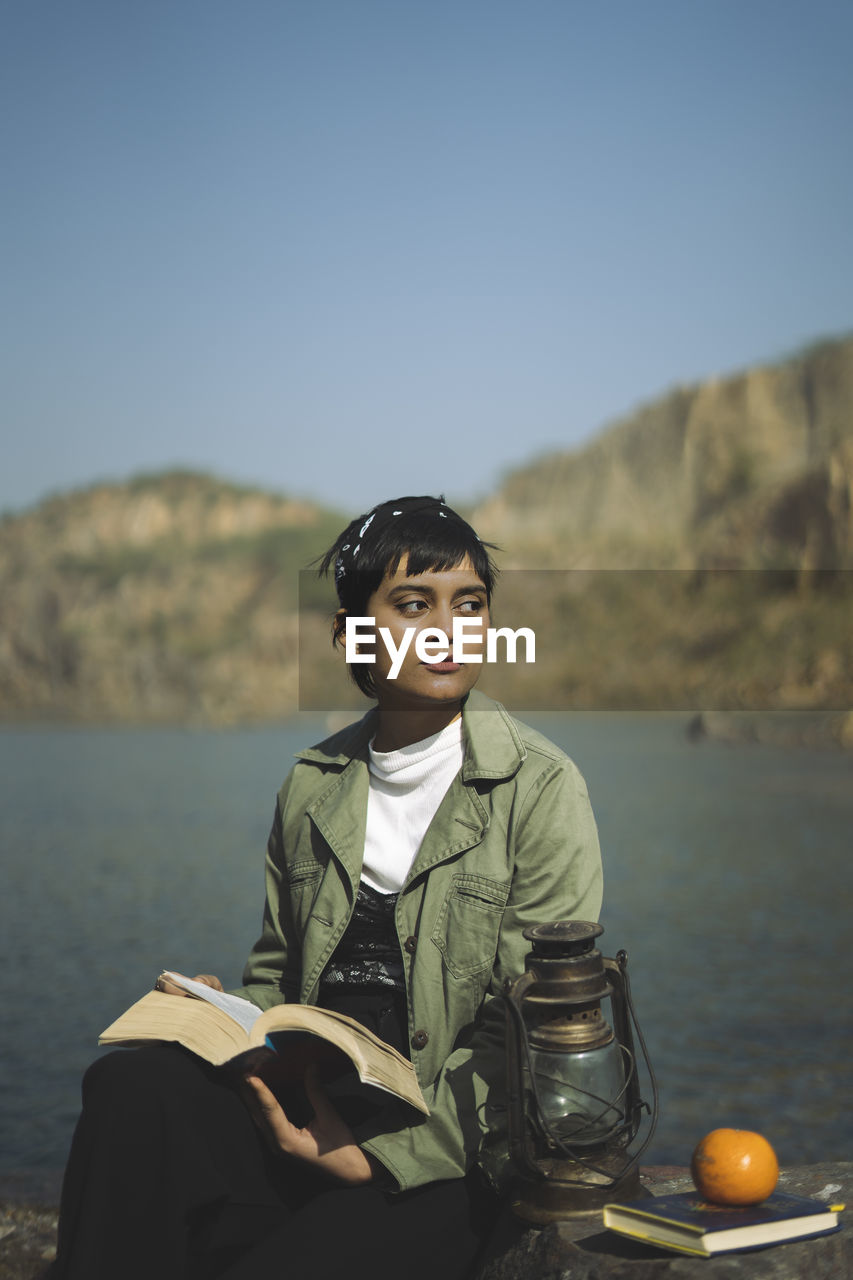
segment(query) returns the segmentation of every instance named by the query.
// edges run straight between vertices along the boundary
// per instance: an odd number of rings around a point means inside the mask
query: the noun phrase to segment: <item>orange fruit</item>
[[[708,1133],[695,1148],[691,1162],[691,1173],[697,1190],[709,1202],[722,1205],[743,1206],[758,1204],[769,1196],[777,1185],[779,1170],[778,1159],[772,1146],[763,1135],[748,1130],[720,1128]]]

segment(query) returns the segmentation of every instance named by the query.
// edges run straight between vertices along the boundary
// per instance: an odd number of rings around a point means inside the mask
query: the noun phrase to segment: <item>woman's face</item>
[[[405,556],[393,574],[387,574],[368,602],[367,615],[375,618],[376,632],[374,678],[379,705],[419,708],[459,702],[475,684],[480,674],[482,662],[453,662],[452,655],[445,661],[425,660],[416,653],[417,634],[427,629],[439,629],[452,641],[454,618],[481,620],[480,642],[476,625],[468,626],[464,647],[467,652],[484,654],[489,617],[486,587],[467,558],[455,569],[426,572],[409,577],[406,573],[407,561]],[[396,660],[379,634],[379,627],[388,628],[395,651],[408,642],[404,657]],[[392,679],[392,668],[398,673]]]

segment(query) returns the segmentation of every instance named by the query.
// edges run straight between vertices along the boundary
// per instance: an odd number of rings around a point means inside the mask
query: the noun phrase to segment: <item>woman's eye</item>
[[[484,607],[484,601],[478,598],[471,598],[473,599],[461,601],[457,607],[462,612],[466,614],[474,614],[482,612]]]
[[[421,612],[428,607],[423,599],[413,599],[415,600],[404,601],[400,603],[398,607],[401,613],[405,615],[412,616]]]

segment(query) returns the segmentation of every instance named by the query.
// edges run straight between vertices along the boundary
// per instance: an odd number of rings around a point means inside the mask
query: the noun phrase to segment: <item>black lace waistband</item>
[[[350,923],[334,952],[321,978],[321,992],[345,986],[351,989],[389,989],[396,992],[405,992],[403,964],[394,919],[398,894],[383,894],[361,881]]]

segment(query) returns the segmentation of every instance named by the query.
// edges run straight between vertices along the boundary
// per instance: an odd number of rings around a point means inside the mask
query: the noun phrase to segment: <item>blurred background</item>
[[[392,493],[445,491],[453,502],[484,497],[532,454],[576,445],[619,416],[672,388],[777,359],[851,327],[851,90],[848,61],[853,14],[840,0],[726,0],[589,6],[570,0],[437,0],[427,5],[407,0],[253,0],[246,7],[210,0],[117,7],[104,0],[10,6],[6,7],[0,87],[4,127],[4,407],[13,440],[0,476],[0,508],[17,510],[52,492],[179,464],[357,512]]]
[[[853,168],[850,164],[852,9],[836,0],[613,4],[266,0],[129,5],[8,5],[2,43],[4,460],[0,475],[0,803],[3,1188],[54,1193],[77,1108],[79,1078],[101,1029],[166,967],[221,972],[234,985],[260,919],[263,845],[276,790],[295,752],[362,706],[328,647],[329,590],[305,570],[351,516],[394,494],[442,492],[503,550],[498,622],[537,627],[536,668],[485,672],[482,683],[565,747],[589,777],[608,868],[605,949],[629,948],[640,1015],[662,1082],[662,1125],[649,1159],[685,1163],[698,1136],[716,1123],[763,1128],[788,1163],[846,1156],[852,1135],[842,1104],[850,1049],[849,873],[853,667],[850,615],[853,548]]]

